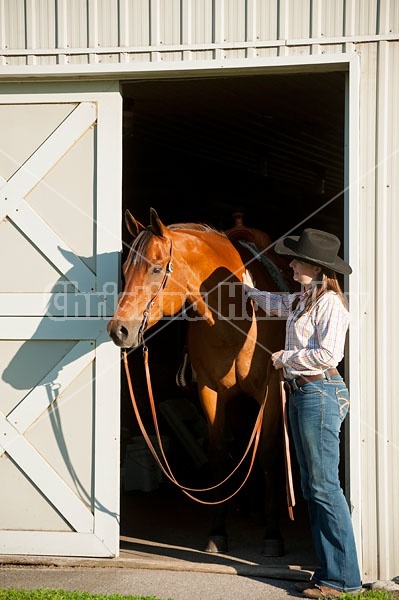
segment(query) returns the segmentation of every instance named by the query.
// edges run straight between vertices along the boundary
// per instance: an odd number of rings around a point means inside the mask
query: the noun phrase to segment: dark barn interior
[[[154,207],[165,224],[180,222],[203,222],[222,230],[234,227],[236,213],[242,213],[245,225],[266,231],[274,241],[285,235],[297,235],[305,226],[326,229],[343,239],[344,215],[345,72],[316,73],[304,72],[285,74],[265,74],[131,81],[122,86],[124,102],[124,139],[123,203],[144,226],[149,223],[149,208]],[[198,562],[222,560],[215,556],[207,557],[201,552],[205,543],[211,508],[191,501],[161,474],[147,451],[132,409],[122,373],[122,441],[121,550],[151,555],[160,553],[170,558],[187,557]],[[194,387],[184,392],[177,387],[175,377],[183,356],[186,330],[184,320],[159,324],[147,334],[153,388],[167,455],[177,478],[185,484],[200,485],[205,459],[206,429]],[[286,557],[268,560],[259,554],[262,536],[261,493],[255,477],[245,494],[232,503],[230,522],[233,539],[228,561],[247,561],[265,564],[313,564],[313,550],[297,476],[294,472],[297,501],[294,523],[288,520],[286,507],[282,501],[282,519],[286,532]],[[139,348],[130,354],[129,359],[137,401],[149,433],[153,433],[141,352]],[[130,242],[129,235],[124,228],[124,258]]]

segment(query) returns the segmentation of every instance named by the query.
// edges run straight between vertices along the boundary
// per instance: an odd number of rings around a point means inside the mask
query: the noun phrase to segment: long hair
[[[345,308],[348,309],[347,301],[339,283],[336,272],[326,267],[322,267],[321,275],[321,279],[312,286],[312,292],[307,299],[304,308],[297,317],[298,318],[307,312],[311,311],[322,295],[323,295],[329,291],[334,291],[338,296]],[[295,300],[292,308],[295,308]]]

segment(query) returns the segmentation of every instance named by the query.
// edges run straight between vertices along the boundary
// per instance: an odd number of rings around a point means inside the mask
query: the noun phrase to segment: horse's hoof
[[[226,553],[228,550],[227,537],[220,535],[216,535],[209,538],[205,551],[209,553]]]
[[[262,555],[270,557],[279,557],[284,556],[285,552],[284,545],[284,541],[281,539],[263,539],[263,546]]]

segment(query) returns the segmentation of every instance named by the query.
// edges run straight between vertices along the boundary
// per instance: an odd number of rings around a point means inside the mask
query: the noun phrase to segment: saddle
[[[274,251],[274,243],[268,234],[258,229],[245,226],[243,221],[244,213],[238,212],[233,214],[235,221],[234,227],[224,232],[230,240],[248,249],[259,262],[263,265],[275,282],[279,290],[283,292],[290,292],[294,291],[293,287],[292,272],[289,266],[289,261],[285,258]]]

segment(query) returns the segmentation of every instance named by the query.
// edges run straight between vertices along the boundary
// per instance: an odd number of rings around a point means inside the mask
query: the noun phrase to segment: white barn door
[[[87,556],[118,556],[119,550],[119,389],[120,353],[106,335],[106,324],[112,314],[117,293],[120,248],[122,103],[117,83],[87,84],[3,84],[0,93],[0,479],[0,554]]]

